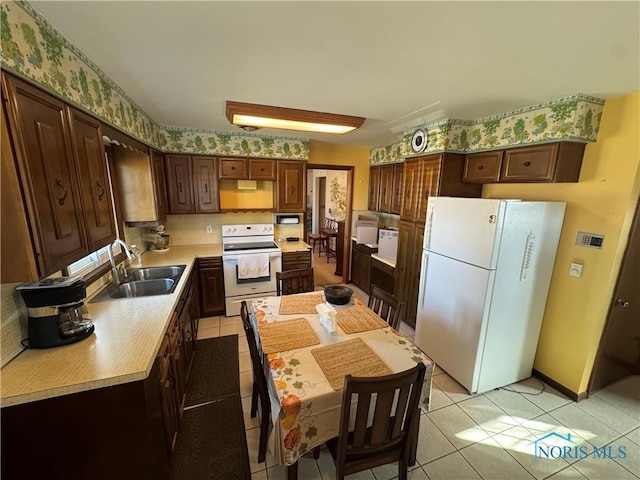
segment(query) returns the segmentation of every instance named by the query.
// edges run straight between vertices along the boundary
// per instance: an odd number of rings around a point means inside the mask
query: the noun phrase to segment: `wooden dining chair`
[[[250,320],[246,301],[241,301],[241,316],[244,329],[247,339],[252,364],[254,381],[253,385],[250,417],[256,418],[258,407],[258,401],[260,406],[260,432],[258,454],[258,464],[265,461],[266,452],[270,421],[271,412],[271,408],[264,368],[262,361],[260,352],[257,346],[254,330]]]
[[[406,480],[411,453],[412,445],[416,441],[419,425],[419,404],[426,368],[424,364],[418,363],[415,367],[400,373],[379,377],[353,377],[348,374],[345,378],[341,417],[338,437],[328,441],[327,445],[336,465],[336,479],[341,480],[347,475],[397,461],[398,465],[398,480]],[[367,426],[368,417],[373,419],[371,425]],[[349,425],[354,425],[353,430],[349,431]],[[357,394],[357,402],[351,397]],[[352,403],[356,403],[358,408],[353,408]]]
[[[316,244],[320,243],[319,244],[318,256],[321,256],[322,253],[324,249],[323,250],[323,245],[325,240],[321,233],[309,233],[307,237],[307,243],[311,245],[312,247],[312,251],[315,252]]]
[[[301,293],[314,291],[315,284],[314,281],[314,272],[312,267],[308,269],[304,269],[290,270],[282,272],[276,272],[277,287],[277,296]]]
[[[372,285],[368,303],[368,307],[387,322],[390,326],[397,331],[399,327],[401,311],[404,305],[404,302],[399,302],[390,294],[375,285]]]
[[[328,264],[331,258],[336,258],[337,252],[337,242],[338,226],[338,222],[332,219],[325,219],[325,224],[324,228],[320,231],[324,238],[327,261]]]

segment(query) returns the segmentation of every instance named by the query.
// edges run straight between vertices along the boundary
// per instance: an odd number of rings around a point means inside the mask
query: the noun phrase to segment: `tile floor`
[[[505,388],[473,396],[437,366],[434,373],[430,412],[421,416],[417,463],[408,474],[410,480],[469,479],[595,479],[611,480],[640,478],[640,376],[630,377],[576,404],[546,384],[541,392],[542,383],[534,377]],[[249,417],[252,378],[250,358],[240,317],[222,317],[202,318],[198,338],[239,334],[241,392],[245,414],[245,424],[253,480],[277,480],[286,478],[286,468],[276,464],[269,452],[265,463],[257,464],[258,421]],[[551,449],[551,458],[534,458],[534,441],[552,432],[557,433],[555,446],[565,446],[568,433],[578,449],[598,447],[599,452],[607,451],[599,447],[611,447],[611,454],[623,450],[626,458],[595,458],[592,454],[585,458],[561,458]],[[299,480],[334,480],[335,468],[328,452],[324,446],[318,461],[306,456],[300,460]],[[397,466],[392,464],[346,477],[355,480],[387,480],[397,478]],[[413,341],[413,329],[403,324],[399,331]],[[552,445],[544,447],[549,452]]]

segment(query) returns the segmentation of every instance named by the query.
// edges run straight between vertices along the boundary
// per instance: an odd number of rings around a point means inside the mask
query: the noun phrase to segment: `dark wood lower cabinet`
[[[282,252],[282,270],[285,271],[301,269],[306,269],[311,268],[312,265],[311,250],[302,250],[304,251]]]
[[[225,314],[225,304],[224,277],[222,264],[222,260],[219,256],[214,258],[202,258],[198,259],[200,310],[200,316],[204,317],[208,316]]]
[[[351,275],[351,281],[366,293],[370,294],[371,278],[371,256],[373,253],[377,253],[378,249],[369,247],[363,244],[359,244],[354,240],[352,240]]]
[[[3,480],[23,479],[74,480],[94,479],[99,480],[156,480],[169,478],[170,466],[166,448],[162,410],[161,391],[158,387],[158,361],[149,376],[144,380],[24,404],[1,409],[2,437],[2,459],[1,476]]]
[[[371,279],[370,281],[371,285],[375,285],[391,295],[394,295],[395,278],[394,280],[395,273],[395,269],[391,266],[373,257],[372,256],[371,265]]]

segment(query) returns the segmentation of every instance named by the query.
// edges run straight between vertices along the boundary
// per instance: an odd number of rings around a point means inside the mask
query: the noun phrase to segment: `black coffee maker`
[[[28,309],[28,339],[23,343],[24,347],[41,349],[71,344],[88,337],[94,332],[94,326],[84,303],[86,296],[85,282],[79,277],[61,277],[45,279],[35,283],[22,285],[17,287]]]

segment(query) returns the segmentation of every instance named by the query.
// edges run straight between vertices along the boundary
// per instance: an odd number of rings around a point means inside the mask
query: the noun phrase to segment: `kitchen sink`
[[[129,274],[125,281],[127,282],[144,280],[161,279],[169,278],[177,281],[180,277],[185,268],[185,265],[181,265],[177,266],[146,267],[144,268],[130,270]]]
[[[128,282],[118,286],[116,289],[109,293],[110,297],[115,299],[122,298],[130,298],[165,294],[172,293],[175,282],[171,279],[164,278],[162,279],[158,279],[135,281]]]
[[[187,265],[175,265],[171,266],[148,267],[129,270],[128,274],[123,283],[119,285],[109,285],[90,302],[100,302],[120,299],[144,297],[149,296],[170,294],[174,291],[180,278]]]

